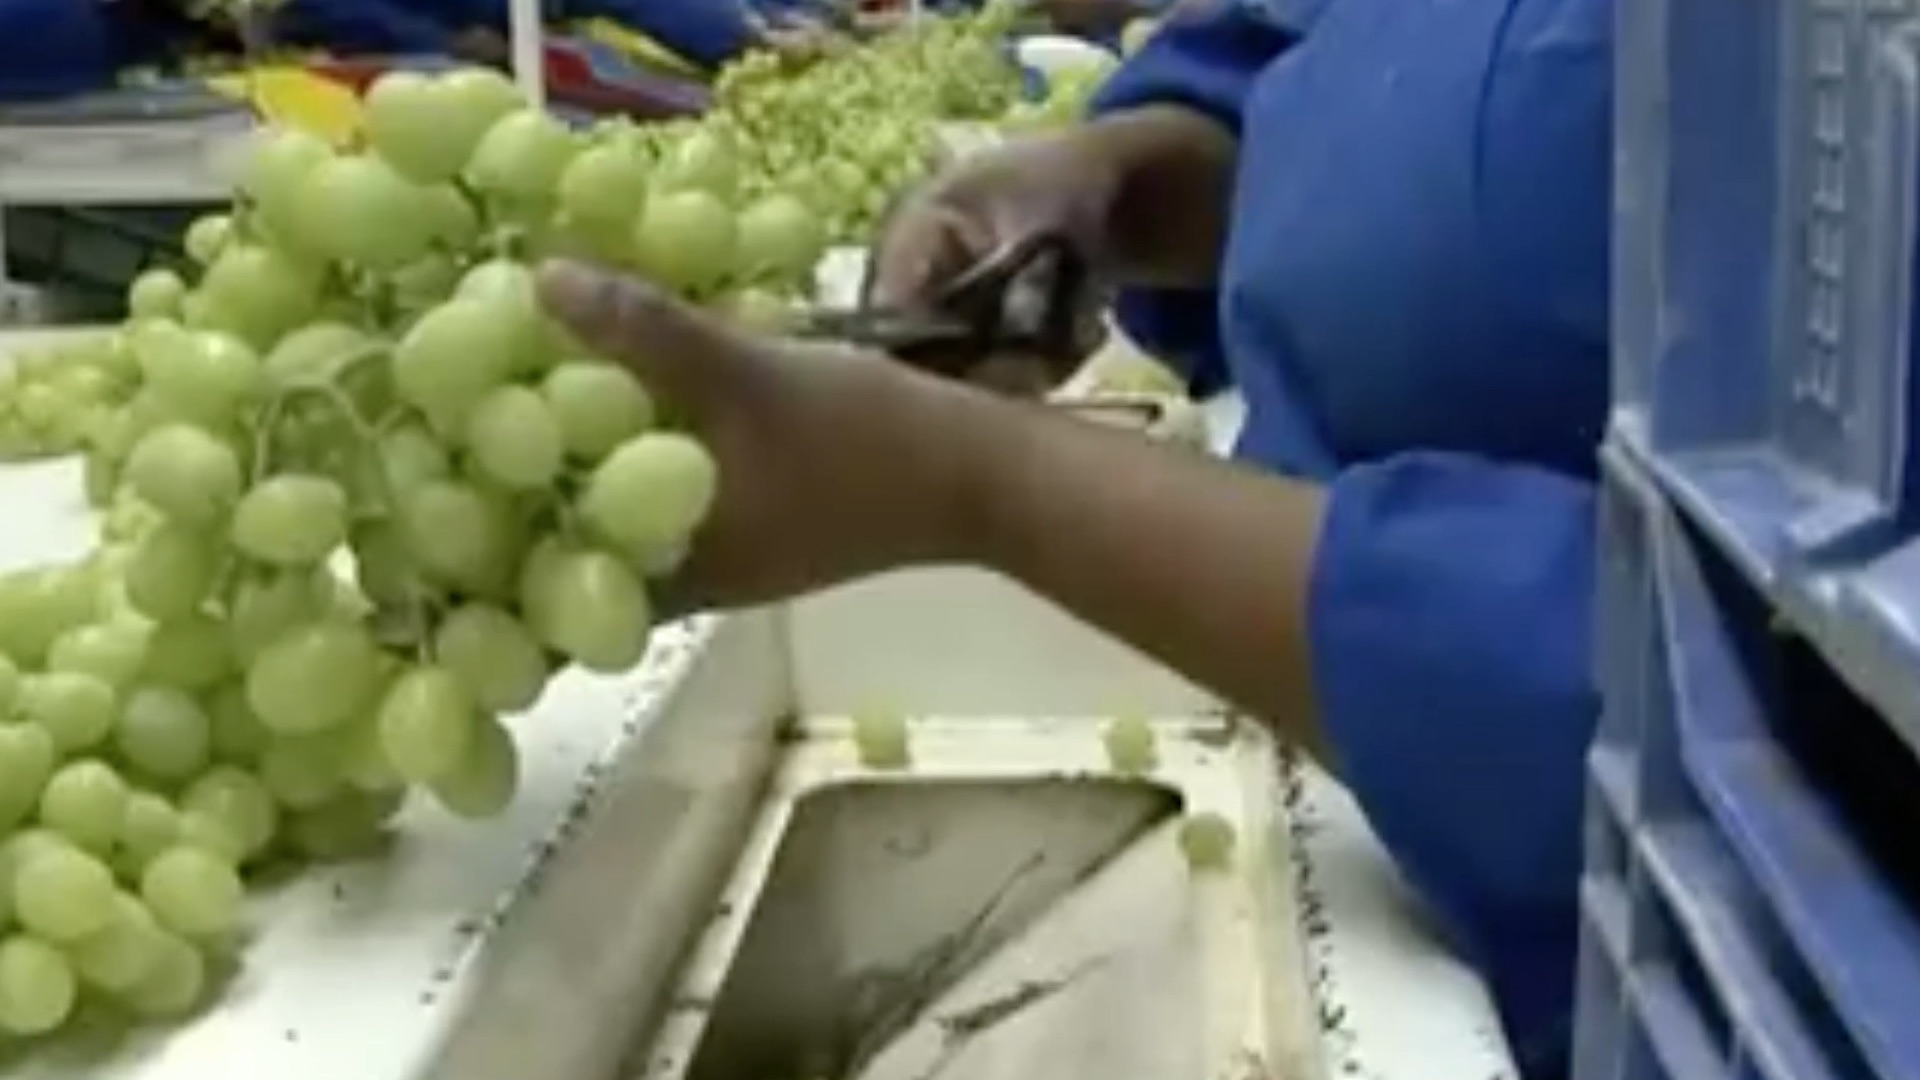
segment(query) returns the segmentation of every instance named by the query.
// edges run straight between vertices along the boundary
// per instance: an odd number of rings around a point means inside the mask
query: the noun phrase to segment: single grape
[[[301,734],[326,730],[348,722],[364,708],[379,683],[379,651],[361,626],[328,620],[292,630],[263,650],[247,672],[247,701],[268,730],[282,734]]]
[[[756,201],[741,212],[738,221],[738,253],[740,270],[749,278],[769,278],[779,281],[806,282],[826,249],[827,239],[824,227],[805,203],[790,195],[774,194]]]
[[[595,469],[579,503],[583,516],[597,532],[647,564],[657,563],[663,554],[681,548],[708,513],[717,491],[718,477],[715,463],[704,447],[690,437],[673,433],[658,432],[640,435],[621,445]]]
[[[258,763],[258,774],[262,783],[279,804],[293,810],[310,810],[337,796],[347,784],[347,751],[352,748],[342,739],[342,732],[336,730],[307,735],[274,737],[262,751]]]
[[[170,521],[147,533],[137,544],[125,570],[124,584],[128,601],[142,614],[161,621],[186,617],[198,610],[209,595],[222,558],[214,540],[202,528]]]
[[[140,880],[140,895],[162,926],[189,937],[212,937],[227,933],[239,924],[244,891],[240,878],[231,865],[202,847],[183,845],[164,850],[149,863]]]
[[[347,362],[362,355],[373,346],[375,339],[357,327],[337,322],[323,321],[309,324],[286,335],[267,355],[262,364],[262,373],[266,386],[275,391],[283,391],[294,386],[315,384],[335,379]]]
[[[181,805],[185,812],[202,816],[231,833],[239,862],[252,858],[265,851],[275,835],[279,814],[276,803],[261,781],[250,772],[230,766],[217,766],[193,782],[182,796]]]
[[[493,390],[475,406],[467,421],[466,442],[473,461],[480,474],[510,489],[535,489],[549,486],[560,471],[564,452],[559,424],[538,392],[527,387],[512,385]]]
[[[449,96],[442,83],[430,76],[406,71],[389,71],[374,82],[363,99],[364,126],[368,142],[377,153],[408,179],[424,184],[440,183],[456,176],[470,156],[478,137],[448,119]]]
[[[72,966],[59,950],[32,937],[15,934],[0,942],[0,1028],[15,1036],[41,1035],[57,1029],[72,1012],[78,997],[78,985]]]
[[[321,280],[310,270],[271,247],[249,244],[229,245],[211,265],[201,283],[201,294],[227,314],[242,338],[259,346],[269,346],[290,330],[312,318],[319,307]]]
[[[541,391],[551,413],[559,426],[562,441],[572,457],[596,463],[626,440],[647,430],[655,421],[655,406],[637,378],[619,367],[603,362],[573,361],[554,368],[542,382]]]
[[[348,505],[346,491],[330,478],[286,472],[266,479],[245,494],[234,511],[230,534],[234,547],[250,557],[275,566],[296,567],[317,564],[346,540]]]
[[[115,890],[113,874],[99,859],[66,843],[46,843],[26,852],[15,870],[12,890],[16,918],[30,932],[49,941],[68,942],[78,940],[103,928],[112,919]]]
[[[610,674],[628,670],[644,656],[651,620],[650,606],[638,579],[616,558],[598,551],[581,551],[560,555],[540,573],[528,574],[524,604],[534,627],[548,644],[590,671]]]
[[[130,619],[116,619],[112,621],[83,626],[68,631],[55,640],[49,652],[47,664],[51,672],[69,672],[93,677],[118,690],[128,685],[145,669],[150,627]],[[8,695],[0,693],[0,700]]]
[[[250,341],[220,330],[166,332],[163,328],[148,336],[139,351],[147,382],[142,392],[152,396],[167,417],[213,429],[232,424],[242,411],[255,403],[263,384],[262,362]]]
[[[455,293],[458,299],[477,303],[491,311],[498,328],[510,345],[513,374],[536,374],[550,368],[564,340],[556,325],[549,321],[540,302],[533,273],[527,266],[509,259],[495,258],[476,265],[461,278]]]
[[[557,184],[577,149],[571,132],[543,110],[527,108],[500,118],[480,141],[466,167],[466,177],[478,190],[518,205],[542,206],[552,202]]]
[[[440,804],[456,816],[476,820],[499,816],[511,803],[518,784],[519,764],[517,748],[508,730],[496,720],[481,717],[474,726],[465,752],[453,767],[427,780],[428,787]]]
[[[904,717],[896,712],[870,711],[854,716],[854,740],[861,765],[876,769],[899,769],[908,767],[911,762],[909,729]]]
[[[559,209],[578,223],[596,230],[616,231],[628,227],[648,192],[649,170],[645,156],[629,144],[609,142],[587,148],[569,163],[558,182]]]
[[[327,802],[297,815],[290,826],[292,839],[300,851],[314,859],[335,860],[360,857],[376,853],[386,840],[385,825],[399,808],[404,797],[400,790],[378,792],[346,791]]]
[[[181,781],[193,776],[206,766],[211,756],[211,721],[196,700],[181,691],[166,687],[143,687],[130,694],[120,715],[115,742],[123,760],[141,773],[160,780]]]
[[[42,792],[58,761],[58,749],[52,736],[38,724],[0,724],[0,828],[11,829],[18,826],[37,806]]]
[[[177,1019],[190,1013],[199,1003],[205,991],[207,976],[205,958],[192,944],[175,934],[163,932],[159,938],[158,954],[150,970],[134,987],[120,995],[120,999],[135,1015],[155,1019]]]
[[[233,226],[231,216],[224,214],[210,214],[197,219],[191,224],[183,237],[183,249],[193,261],[203,266],[211,263],[226,245],[231,235]]]
[[[710,195],[722,201],[732,200],[738,188],[740,168],[738,152],[730,139],[710,131],[695,131],[672,148],[658,168],[655,183],[659,190],[669,192],[695,192]]]
[[[382,433],[377,448],[386,484],[395,495],[403,494],[426,482],[448,477],[452,472],[451,458],[446,448],[429,432],[418,425],[402,424]]]
[[[248,703],[244,681],[221,686],[211,694],[208,704],[212,747],[216,759],[229,762],[252,762],[267,742],[267,731]]]
[[[1215,812],[1189,813],[1182,822],[1179,831],[1179,845],[1190,867],[1197,871],[1214,871],[1226,869],[1231,865],[1236,830],[1226,818]]]
[[[332,574],[322,566],[300,569],[265,572],[245,578],[235,587],[227,615],[229,637],[234,654],[244,664],[250,664],[262,651],[289,631],[323,619],[331,609],[333,594]]]
[[[736,265],[737,225],[733,214],[719,198],[702,191],[654,193],[641,213],[633,235],[633,247],[637,264],[656,280],[680,290],[697,291],[711,288],[723,281]]]
[[[73,943],[66,952],[80,978],[88,984],[115,993],[124,993],[137,986],[161,959],[163,931],[144,903],[128,893],[118,892],[114,898],[112,917],[105,926]]]
[[[149,682],[196,692],[210,689],[224,681],[235,671],[235,661],[226,626],[215,618],[202,614],[157,624],[149,637],[147,659],[141,676]]]
[[[69,754],[96,746],[107,738],[112,729],[118,703],[113,688],[98,678],[73,672],[57,671],[28,677],[23,685],[21,708],[23,715],[46,732],[62,754]]]
[[[120,834],[130,791],[117,771],[106,762],[92,759],[76,759],[62,766],[53,773],[42,792],[39,808],[39,819],[43,825],[59,833],[74,844],[97,853],[109,852]]]
[[[129,286],[127,304],[130,316],[135,319],[170,318],[177,315],[188,288],[177,273],[164,269],[153,269],[141,273]]]
[[[238,500],[244,482],[240,461],[230,446],[201,429],[172,423],[141,437],[132,450],[126,468],[126,479],[137,495],[165,515],[180,522],[204,524],[217,520]]]
[[[391,367],[396,391],[402,400],[434,416],[459,422],[487,393],[505,382],[515,367],[515,324],[512,313],[498,310],[471,299],[457,297],[426,313],[409,329],[396,350]]]
[[[1139,774],[1152,771],[1159,761],[1153,729],[1143,717],[1128,716],[1112,720],[1104,727],[1103,738],[1110,766],[1116,771],[1125,774]]]
[[[480,717],[471,693],[450,671],[438,666],[419,666],[405,673],[389,689],[378,713],[380,743],[398,775],[411,782],[424,782],[459,767],[467,752]]]
[[[425,188],[407,179],[378,156],[338,156],[315,167],[300,185],[299,204],[304,230],[326,256],[375,271],[394,271],[424,256],[433,239],[433,221],[427,211],[431,201]]]
[[[532,706],[543,690],[550,672],[545,653],[531,631],[517,619],[500,608],[480,603],[466,603],[448,613],[439,623],[434,638],[434,656],[470,690],[480,708],[492,713],[518,712]]]
[[[509,508],[501,499],[473,485],[454,479],[422,484],[401,499],[399,522],[408,552],[422,572],[449,585],[484,594],[497,593],[511,577],[519,541]]]
[[[135,879],[155,855],[179,842],[182,830],[181,814],[164,796],[148,791],[131,791],[127,798],[115,845],[115,864],[122,869],[122,873]]]
[[[245,160],[239,186],[252,202],[255,209],[271,227],[277,239],[307,251],[315,247],[301,214],[300,189],[311,174],[335,155],[326,141],[303,130],[289,127],[268,129],[260,133]]]

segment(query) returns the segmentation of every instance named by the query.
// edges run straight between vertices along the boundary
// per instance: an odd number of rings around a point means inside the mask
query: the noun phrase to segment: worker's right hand
[[[1006,247],[1048,235],[1066,240],[1092,271],[1089,286],[1077,301],[1084,310],[1088,352],[1098,344],[1110,216],[1121,181],[1110,161],[1076,133],[1030,137],[965,157],[906,196],[889,215],[872,254],[868,299],[874,304],[922,311],[937,305],[943,288],[972,267]],[[1001,390],[1023,393],[1043,392],[1072,372],[1024,358],[996,358],[980,369],[983,380]]]

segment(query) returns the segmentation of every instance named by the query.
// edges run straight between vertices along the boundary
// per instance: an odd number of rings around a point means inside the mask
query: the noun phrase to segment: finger
[[[911,309],[930,306],[946,284],[964,272],[993,247],[992,231],[975,217],[937,202],[907,204],[888,224],[875,251],[869,285],[869,300],[878,305]]]
[[[606,358],[624,363],[652,388],[683,404],[692,404],[716,391],[715,380],[724,379],[742,357],[758,348],[758,343],[727,324],[632,276],[607,271],[573,260],[553,260],[542,266],[538,276],[539,295],[548,312],[581,341]]]

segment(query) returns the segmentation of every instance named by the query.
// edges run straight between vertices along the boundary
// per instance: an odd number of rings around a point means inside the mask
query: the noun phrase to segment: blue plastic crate
[[[1587,866],[1582,885],[1583,933],[1574,1080],[1901,1080],[1920,1077],[1920,847],[1909,840],[1920,813],[1920,767],[1869,707],[1851,694],[1805,642],[1770,625],[1767,600],[1669,505],[1655,481],[1629,456],[1612,447],[1605,453],[1598,673],[1605,706],[1589,764]]]
[[[1920,479],[1910,427],[1920,396],[1913,369],[1916,237],[1920,231],[1920,0],[1620,0],[1616,107],[1615,433],[1644,454],[1655,474],[1848,675],[1920,747]]]

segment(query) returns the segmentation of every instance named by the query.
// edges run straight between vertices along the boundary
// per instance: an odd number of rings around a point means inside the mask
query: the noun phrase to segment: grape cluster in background
[[[563,333],[536,304],[532,267],[547,255],[575,253],[636,270],[687,298],[757,326],[776,327],[810,297],[815,266],[831,242],[864,240],[894,194],[933,167],[941,122],[1006,118],[1020,85],[1003,43],[1015,8],[998,2],[965,19],[932,19],[797,69],[768,54],[748,57],[721,75],[717,109],[697,122],[572,128],[528,105],[506,77],[481,69],[385,75],[368,91],[361,144],[340,149],[299,130],[264,131],[245,158],[231,207],[198,220],[184,236],[181,266],[150,269],[130,286],[126,324],[39,349],[0,369],[0,457],[84,454],[86,498],[101,512],[97,546],[78,563],[0,574],[0,1037],[43,1038],[93,1015],[133,1021],[181,1018],[206,1001],[240,950],[244,885],[269,867],[371,853],[410,792],[476,820],[502,812],[514,795],[519,766],[508,718],[529,709],[564,665],[612,674],[635,666],[649,641],[648,582],[673,569],[723,481],[704,447],[660,416],[644,385]]]

